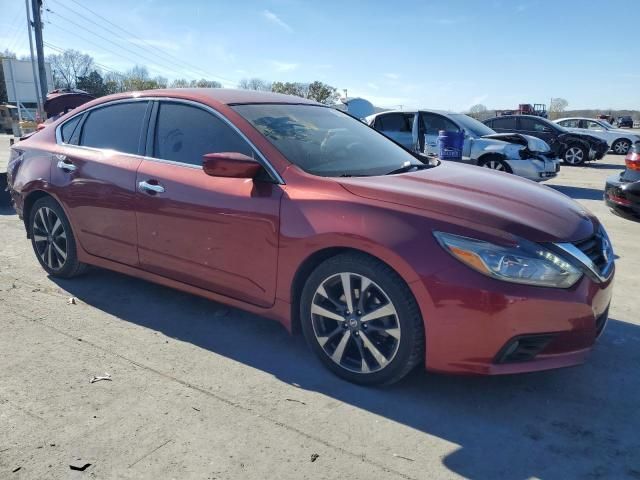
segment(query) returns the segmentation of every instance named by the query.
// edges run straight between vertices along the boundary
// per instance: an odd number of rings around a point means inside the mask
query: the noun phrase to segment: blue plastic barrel
[[[439,158],[443,160],[460,160],[462,157],[462,153],[465,135],[464,131],[448,131],[440,130],[438,138],[439,154]]]

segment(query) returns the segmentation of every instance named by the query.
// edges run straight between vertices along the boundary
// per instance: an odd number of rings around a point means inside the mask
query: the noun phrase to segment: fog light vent
[[[522,362],[531,360],[543,350],[550,342],[555,335],[549,334],[536,334],[534,335],[526,335],[513,338],[502,348],[496,357],[495,363],[507,363]]]

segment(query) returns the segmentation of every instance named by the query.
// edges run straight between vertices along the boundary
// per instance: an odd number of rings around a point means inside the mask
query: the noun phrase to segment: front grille
[[[584,240],[574,243],[574,245],[586,255],[601,272],[603,271],[607,264],[607,259],[605,258],[603,240],[601,234],[594,234],[594,235]]]

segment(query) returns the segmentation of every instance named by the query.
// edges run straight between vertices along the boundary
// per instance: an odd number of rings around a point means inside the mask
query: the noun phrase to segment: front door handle
[[[144,193],[154,194],[165,193],[165,188],[161,185],[156,183],[154,184],[150,183],[147,181],[142,181],[138,183],[139,192],[140,191]]]
[[[57,163],[57,168],[69,173],[77,170],[77,167],[73,164],[65,157],[64,159],[60,159]]]

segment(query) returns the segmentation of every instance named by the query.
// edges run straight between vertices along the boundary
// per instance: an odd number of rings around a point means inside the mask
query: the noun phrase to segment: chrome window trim
[[[120,103],[125,103],[135,101],[157,102],[164,101],[187,104],[205,110],[221,120],[226,124],[244,140],[256,153],[260,157],[260,162],[277,184],[285,185],[285,181],[263,154],[247,136],[227,118],[219,112],[211,107],[205,104],[191,100],[171,97],[137,97],[131,98],[119,99],[99,104],[77,113],[57,126],[56,129],[56,143],[59,145],[99,152],[112,151],[116,152],[120,155],[124,155],[139,158],[146,160],[153,161],[202,170],[202,166],[189,163],[127,153],[117,151],[64,143],[61,136],[61,127],[69,121],[79,115],[82,115],[98,108],[104,107]]]
[[[602,271],[594,264],[588,256],[572,243],[555,243],[554,245],[564,252],[577,260],[582,264],[601,282],[605,282],[609,280],[613,273],[613,268],[615,261],[615,256],[611,248],[610,257]],[[604,236],[600,231],[596,234],[599,236]]]

